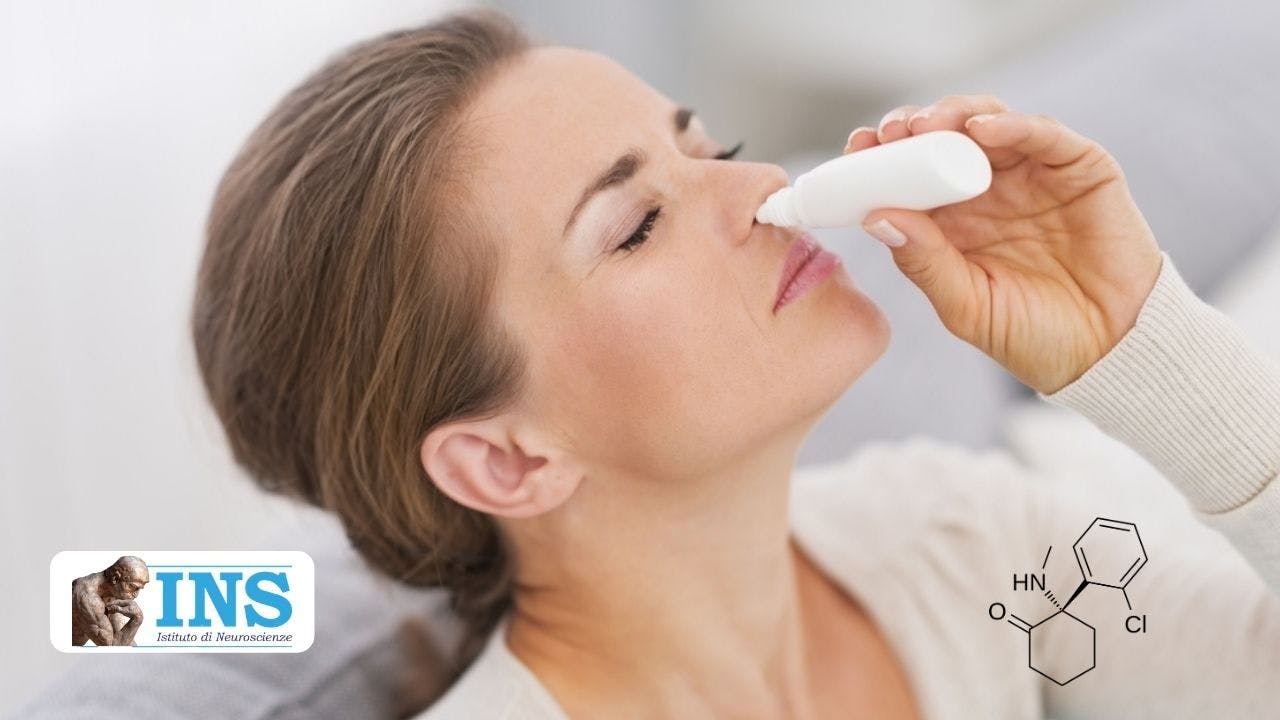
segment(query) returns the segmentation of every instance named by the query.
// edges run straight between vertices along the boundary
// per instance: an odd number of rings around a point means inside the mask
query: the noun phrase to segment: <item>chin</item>
[[[795,314],[786,320],[782,374],[786,377],[766,405],[786,419],[786,426],[807,432],[886,351],[890,338],[890,328],[887,317],[873,301],[854,286],[847,276],[840,272],[810,295],[793,301],[796,305],[782,308]]]
[[[815,371],[820,374],[831,398],[828,408],[832,404],[886,352],[891,336],[891,329],[887,317],[876,303],[856,288],[842,271],[843,282],[834,283],[825,300],[817,330],[822,339],[813,346],[822,350],[814,353]]]

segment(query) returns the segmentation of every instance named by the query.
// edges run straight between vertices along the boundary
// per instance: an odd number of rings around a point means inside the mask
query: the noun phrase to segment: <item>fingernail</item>
[[[982,114],[973,116],[966,121],[964,125],[967,129],[972,125],[980,124],[994,117],[994,114]]]
[[[915,121],[927,119],[935,110],[935,105],[931,105],[919,110],[907,120],[907,125],[910,129],[912,125]]]
[[[883,132],[884,128],[890,123],[896,121],[903,120],[906,115],[905,109],[897,109],[886,114],[879,123],[878,131]]]
[[[905,244],[907,240],[906,236],[887,220],[882,218],[872,223],[862,226],[865,231],[889,247],[900,247]]]
[[[852,144],[856,135],[861,132],[869,131],[874,133],[876,129],[864,126],[863,126],[852,131],[848,137],[845,148],[848,149]]]

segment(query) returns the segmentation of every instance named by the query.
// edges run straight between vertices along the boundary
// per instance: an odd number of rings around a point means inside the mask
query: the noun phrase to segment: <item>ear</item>
[[[522,432],[519,439],[514,435],[515,417],[506,414],[486,419],[451,422],[436,427],[427,434],[420,447],[421,463],[430,478],[442,492],[461,504],[489,514],[513,518],[534,516],[555,508],[572,495],[583,475],[577,464],[540,436],[536,431]]]

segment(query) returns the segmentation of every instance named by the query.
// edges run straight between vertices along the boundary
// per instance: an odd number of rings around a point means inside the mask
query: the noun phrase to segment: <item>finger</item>
[[[934,220],[925,212],[901,209],[883,208],[868,213],[863,222],[863,230],[877,237],[882,231],[873,226],[880,220],[887,220],[906,241],[890,248],[894,262],[907,278],[923,291],[946,328],[959,337],[968,341],[972,335],[973,294],[975,285],[967,261],[963,255],[946,237]]]
[[[1008,106],[996,96],[987,94],[970,94],[966,95],[948,95],[929,106],[919,109],[907,119],[909,132],[917,133],[946,129],[959,131],[969,117],[979,114],[992,114],[1009,110]]]
[[[1098,149],[1095,143],[1067,127],[1048,115],[1010,111],[996,114],[975,116],[966,121],[966,128],[973,139],[985,148],[1002,149],[1010,154],[1030,158],[1048,167],[1059,167],[1072,164]],[[993,158],[993,169],[1000,169]]]
[[[969,118],[979,115],[999,113],[1008,111],[1007,106],[994,95],[950,95],[934,104],[918,111],[908,119],[908,125],[912,133],[918,134],[932,131],[947,130],[967,132],[966,124]],[[983,147],[994,170],[1001,170],[1012,166],[1022,159],[1022,155],[1011,149],[996,147]]]
[[[876,129],[868,126],[863,126],[853,130],[847,141],[843,154],[846,154],[871,147],[878,144]]]
[[[903,105],[886,113],[879,123],[877,133],[879,142],[884,143],[903,138],[910,134],[906,126],[906,119],[919,109],[920,105]]]

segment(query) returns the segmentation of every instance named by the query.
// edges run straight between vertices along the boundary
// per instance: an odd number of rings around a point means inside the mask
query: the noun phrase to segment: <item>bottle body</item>
[[[791,187],[781,189],[769,196],[757,212],[756,219],[763,223],[812,227],[839,227],[860,224],[867,213],[878,208],[889,207],[916,210],[927,210],[970,199],[986,191],[991,184],[992,170],[985,152],[968,136],[955,131],[943,130],[917,135],[841,156],[823,163],[798,177]]]

